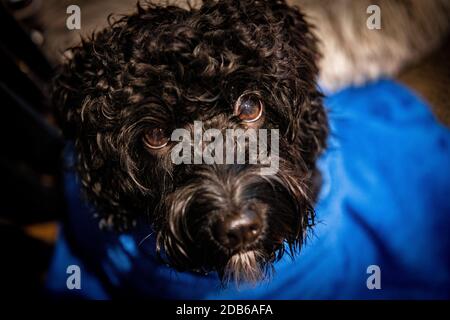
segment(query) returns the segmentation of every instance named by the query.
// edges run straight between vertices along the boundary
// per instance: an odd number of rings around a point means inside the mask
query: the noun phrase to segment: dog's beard
[[[292,257],[302,244],[307,230],[314,222],[311,191],[309,187],[312,177],[303,177],[291,170],[291,166],[282,162],[278,174],[270,176],[261,176],[258,166],[229,166],[225,169],[214,166],[201,166],[201,169],[195,172],[195,177],[183,178],[187,183],[176,188],[166,199],[166,217],[158,227],[158,250],[168,263],[177,269],[201,272],[217,271],[223,283],[231,282],[240,283],[255,283],[271,275],[273,262],[279,260],[287,250]],[[231,200],[240,207],[250,204],[257,209],[263,220],[263,230],[256,241],[237,250],[229,250],[216,241],[211,232],[211,224],[229,211]]]
[[[234,283],[248,282],[255,283],[263,279],[269,269],[265,267],[265,255],[262,251],[258,250],[252,250],[248,251],[237,253],[231,256],[228,261],[224,269],[223,276],[223,280],[226,282],[236,282]]]

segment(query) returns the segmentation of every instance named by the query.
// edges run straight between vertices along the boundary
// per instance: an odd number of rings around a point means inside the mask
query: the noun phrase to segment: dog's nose
[[[213,228],[213,235],[218,242],[225,247],[231,250],[235,250],[252,243],[257,239],[261,232],[262,228],[262,218],[255,212],[247,209],[246,211],[237,215],[231,216],[216,222]]]

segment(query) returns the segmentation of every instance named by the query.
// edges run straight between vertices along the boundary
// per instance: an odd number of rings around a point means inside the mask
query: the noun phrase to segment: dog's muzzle
[[[263,213],[254,208],[246,208],[218,217],[212,226],[212,233],[215,240],[222,246],[233,252],[241,250],[255,243],[262,233],[264,225],[264,220],[262,216]]]
[[[301,202],[292,191],[292,181],[285,180],[293,177],[289,174],[283,175],[284,170],[273,176],[261,175],[259,165],[196,165],[185,166],[175,173],[182,184],[174,186],[174,191],[167,199],[167,224],[160,234],[160,241],[170,262],[180,269],[204,271],[216,270],[231,273],[233,278],[238,274],[244,274],[243,278],[252,279],[257,274],[262,274],[260,268],[275,259],[278,253],[282,253],[285,241],[294,245],[299,240],[307,218],[307,212],[301,213]]]

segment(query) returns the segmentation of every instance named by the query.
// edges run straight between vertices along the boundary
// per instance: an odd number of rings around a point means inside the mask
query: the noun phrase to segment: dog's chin
[[[280,260],[286,251],[287,250],[290,257],[293,258],[297,249],[296,248],[297,243],[290,244],[286,242],[286,239],[280,238],[270,244],[266,243],[266,246],[256,247],[238,251],[231,254],[228,258],[224,267],[218,269],[220,275],[223,283],[225,284],[234,282],[236,285],[243,284],[251,284],[255,285],[259,282],[269,279],[274,270],[273,265],[274,262]]]
[[[230,255],[220,274],[224,284],[228,283],[243,284],[255,284],[268,278],[273,270],[273,262],[280,258],[283,250],[279,249],[284,246],[282,240],[280,243],[274,244],[271,249],[267,248],[252,248],[250,249],[237,251]]]
[[[250,250],[237,252],[230,256],[224,268],[222,281],[226,283],[233,282],[237,284],[242,283],[248,283],[255,284],[265,278],[268,272],[267,268],[266,255],[260,250]]]

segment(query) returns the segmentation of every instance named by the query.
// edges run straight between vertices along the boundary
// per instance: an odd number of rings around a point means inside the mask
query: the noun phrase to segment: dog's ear
[[[310,30],[314,27],[307,23],[300,8],[296,7],[285,8],[283,0],[283,5],[275,6],[275,16],[280,16],[280,22],[283,26],[283,37],[287,46],[282,49],[288,62],[289,67],[285,69],[288,89],[285,89],[286,94],[283,98],[291,99],[292,104],[288,117],[290,124],[285,136],[293,143],[301,146],[303,160],[311,171],[315,167],[317,158],[325,148],[329,130],[326,111],[323,105],[323,96],[317,87],[319,53],[316,38]]]
[[[51,93],[52,103],[58,123],[66,138],[71,140],[76,138],[82,125],[82,114],[83,106],[87,103],[90,97],[86,95],[85,89],[87,88],[86,84],[94,81],[91,77],[86,79],[87,69],[89,65],[88,61],[82,61],[79,56],[82,52],[81,48],[76,47],[65,52],[69,57],[64,64],[59,67],[53,80],[51,88]]]
[[[77,46],[66,51],[65,56],[67,56],[65,63],[61,65],[57,71],[52,83],[51,91],[52,103],[58,122],[66,138],[70,139],[74,139],[79,136],[81,131],[89,131],[89,127],[95,122],[95,119],[89,119],[94,113],[90,112],[82,113],[87,108],[95,108],[95,105],[102,102],[102,95],[104,97],[109,85],[109,81],[105,81],[105,71],[107,67],[101,64],[107,61],[103,57],[108,49],[100,38],[108,38],[106,30],[95,37],[85,39]],[[96,46],[97,40],[101,45]]]
[[[135,202],[126,197],[126,191],[131,185],[129,176],[117,165],[120,154],[112,151],[115,146],[116,141],[109,143],[116,120],[120,110],[115,109],[115,105],[121,105],[122,100],[118,89],[118,81],[114,76],[121,61],[123,53],[116,47],[122,43],[110,40],[114,37],[112,30],[106,30],[89,39],[83,40],[79,46],[70,49],[70,56],[57,72],[52,84],[52,101],[59,124],[66,138],[74,141],[77,155],[76,160],[76,168],[85,194],[93,205],[100,220],[101,225],[121,229],[129,227],[135,217],[128,212],[133,212]]]

